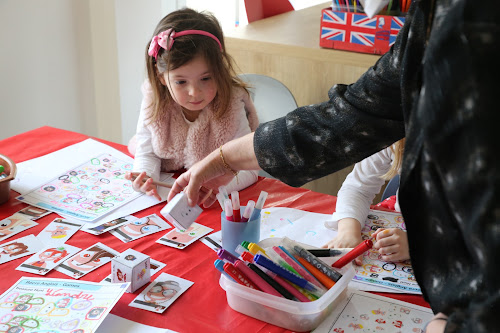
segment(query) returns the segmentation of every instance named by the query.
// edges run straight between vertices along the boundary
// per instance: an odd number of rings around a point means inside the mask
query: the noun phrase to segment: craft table
[[[95,243],[100,242],[120,252],[132,248],[168,265],[162,271],[191,281],[195,283],[161,315],[127,306],[139,293],[124,294],[110,313],[137,322],[157,327],[166,328],[179,332],[289,332],[284,329],[241,314],[231,309],[227,304],[225,292],[219,285],[219,273],[212,264],[218,255],[199,240],[182,250],[165,246],[154,242],[160,236],[156,234],[125,244],[109,233],[98,236],[79,231],[66,243],[84,249]],[[300,188],[294,188],[274,179],[260,178],[257,183],[240,192],[241,202],[257,198],[261,190],[269,192],[265,207],[288,207],[312,212],[328,214],[334,212],[336,197]],[[77,133],[45,126],[0,141],[0,153],[9,157],[18,163],[47,154],[89,138],[88,136]],[[36,277],[36,275],[15,270],[27,257],[23,257],[1,265],[2,281],[0,285],[0,294],[4,292],[22,276]],[[220,230],[220,207],[216,204],[204,211],[197,221],[217,231]],[[11,195],[8,202],[0,206],[0,219],[4,219],[28,205],[16,200],[17,193],[11,190]],[[40,224],[12,237],[4,242],[32,234],[36,235],[58,215],[52,213],[35,221]],[[428,306],[421,296],[404,294],[377,293],[381,295],[424,306]],[[86,275],[82,279],[89,281],[99,282],[111,272],[108,264]],[[159,214],[164,204],[160,204],[133,214],[139,218],[154,213]],[[128,154],[126,146],[94,138],[92,138],[123,152]],[[71,279],[67,276],[52,270],[46,277]],[[151,279],[155,278],[161,273],[157,273]]]

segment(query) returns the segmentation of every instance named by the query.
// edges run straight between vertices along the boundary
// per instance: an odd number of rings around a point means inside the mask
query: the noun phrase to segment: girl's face
[[[176,102],[183,107],[188,114],[185,113],[186,118],[191,121],[197,118],[201,110],[209,104],[215,98],[217,91],[216,82],[203,56],[196,56],[193,60],[178,68],[164,73],[160,76],[161,82],[167,86],[171,95]]]

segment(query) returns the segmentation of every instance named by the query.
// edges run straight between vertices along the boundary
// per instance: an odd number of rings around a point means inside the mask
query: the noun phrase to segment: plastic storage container
[[[310,331],[317,327],[332,311],[335,307],[346,295],[346,291],[348,284],[354,276],[355,272],[354,268],[351,263],[339,271],[343,274],[341,279],[321,297],[318,300],[310,302],[298,302],[275,296],[243,286],[230,280],[222,274],[219,281],[221,287],[225,290],[229,306],[236,311],[283,328],[299,332]],[[268,238],[259,242],[260,247],[266,247],[279,245],[281,238]],[[320,258],[323,262],[331,264],[333,260],[327,260],[330,258]],[[305,248],[311,248],[306,245]]]

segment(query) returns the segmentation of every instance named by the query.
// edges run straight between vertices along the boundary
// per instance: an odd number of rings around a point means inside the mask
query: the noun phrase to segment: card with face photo
[[[35,274],[41,275],[45,275],[51,270],[57,266],[65,260],[76,253],[82,249],[76,247],[65,244],[63,244],[56,247],[51,246],[45,247],[41,250],[26,260],[26,261],[16,268],[16,270],[23,271]]]
[[[113,230],[109,232],[125,243],[130,242],[148,235],[164,230],[171,228],[171,225],[165,221],[155,214],[150,215],[142,218],[137,218],[128,222]]]
[[[195,222],[186,230],[173,229],[156,241],[157,243],[181,249],[183,249],[198,239],[214,230],[210,228]]]
[[[17,213],[25,215],[28,219],[35,220],[52,213],[51,211],[45,210],[45,209],[29,205],[23,209],[17,212]]]
[[[43,243],[48,246],[55,246],[63,244],[74,234],[83,226],[83,223],[75,222],[70,222],[60,218],[57,218],[47,225],[36,237]]]
[[[221,231],[217,231],[202,238],[199,240],[211,249],[216,252],[220,249],[222,248],[222,236]]]
[[[110,262],[112,258],[116,257],[119,253],[119,252],[99,242],[95,244],[71,257],[58,266],[56,270],[73,278],[77,279],[98,268]]]
[[[151,277],[165,267],[166,267],[166,264],[153,259],[150,259],[150,275]],[[104,279],[100,282],[106,283],[110,283],[112,282],[111,277],[112,274],[110,274]]]
[[[15,214],[0,221],[0,242],[14,235],[32,227],[33,227],[39,224],[27,218],[27,216],[21,214],[15,213]]]
[[[33,234],[20,238],[14,240],[0,245],[0,264],[22,257],[33,254],[39,251],[44,247],[43,243],[38,240]]]
[[[194,283],[192,282],[166,273],[162,273],[137,296],[129,305],[129,306],[154,312],[158,313],[162,313],[184,292]]]
[[[88,224],[84,226],[81,230],[95,235],[99,235],[117,228],[126,223],[132,220],[138,219],[134,216],[132,215],[128,215],[123,217],[115,219],[111,221],[104,222],[97,224]]]

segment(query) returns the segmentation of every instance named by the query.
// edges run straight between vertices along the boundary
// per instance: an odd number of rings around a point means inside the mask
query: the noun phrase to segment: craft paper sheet
[[[120,227],[110,231],[110,233],[125,243],[130,242],[151,234],[171,228],[171,225],[165,221],[156,214],[152,214],[142,218],[131,219],[128,223],[120,225]]]
[[[134,191],[130,181],[124,178],[125,172],[132,170],[132,164],[117,158],[110,154],[102,154],[86,161],[82,164],[72,168],[48,182],[17,198],[18,200],[49,210],[84,221],[93,221],[107,214],[143,194],[142,193]]]
[[[416,281],[410,261],[400,262],[386,262],[381,260],[379,252],[375,249],[371,249],[363,254],[363,266],[355,266],[356,273],[353,279],[355,281],[372,284],[387,288],[399,290],[409,293],[421,294],[421,290]],[[375,210],[371,210],[362,229],[362,235],[363,239],[367,239],[373,232],[379,228],[400,228],[406,231],[403,218],[400,213],[394,213]]]
[[[23,332],[94,332],[109,312],[126,290],[128,283],[112,284],[100,284],[92,282],[60,279],[34,278],[22,277],[0,297],[0,332]]]
[[[403,333],[401,332],[418,333],[422,333],[426,323],[432,319],[433,315],[431,309],[393,299],[359,291],[356,291],[349,294],[346,300],[339,303],[334,309],[330,316],[324,321],[312,332],[317,333],[380,332]]]
[[[116,257],[120,253],[101,243],[97,243],[78,253],[65,261],[56,268],[56,270],[73,278],[77,279],[98,268],[110,262],[112,258]]]
[[[0,221],[0,242],[23,231],[35,226],[39,224],[29,219],[26,215],[20,214],[15,213],[15,214]]]
[[[90,139],[83,141],[37,158],[22,162],[17,164],[18,173],[15,179],[11,181],[11,188],[21,194],[25,194],[29,192],[33,189],[34,184],[42,185],[57,177],[76,165],[84,163],[94,157],[98,152],[111,154],[119,159],[133,165],[133,159],[120,151],[100,142]],[[92,222],[104,222],[113,220],[124,216],[129,215],[155,205],[160,202],[152,196],[142,195],[127,204],[116,209],[112,212]],[[169,183],[174,181],[172,173],[161,173],[160,177],[160,181]],[[161,203],[166,200],[170,189],[163,187],[159,187],[158,192],[162,199]],[[70,216],[62,215],[67,220],[72,220]]]
[[[99,235],[103,233],[107,232],[119,227],[124,224],[133,220],[137,219],[136,217],[132,215],[128,215],[128,216],[118,218],[111,221],[98,223],[99,224],[87,224],[83,226],[81,230],[95,235]]]
[[[129,306],[158,313],[162,313],[184,292],[193,284],[193,282],[165,273],[163,273],[150,284],[129,304]]]
[[[42,249],[44,247],[43,243],[38,240],[33,234],[20,238],[14,240],[0,245],[0,264],[35,253]]]
[[[46,247],[41,250],[29,258],[19,266],[15,269],[17,270],[40,275],[45,275],[51,270],[56,267],[66,259],[70,257],[82,249],[76,247],[65,244],[61,245],[56,247]]]
[[[173,229],[156,241],[157,243],[176,248],[183,249],[205,235],[213,230],[213,229],[195,222],[186,230]]]
[[[83,223],[78,223],[66,221],[60,218],[57,218],[47,225],[36,237],[46,245],[50,245],[55,246],[63,244],[82,227]]]

